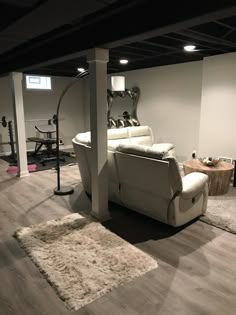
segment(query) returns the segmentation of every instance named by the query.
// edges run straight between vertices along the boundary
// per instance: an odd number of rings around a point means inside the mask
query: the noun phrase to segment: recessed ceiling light
[[[86,70],[83,68],[77,68],[77,71],[82,73],[83,72]]]
[[[189,52],[194,51],[195,51],[196,47],[195,45],[186,45],[185,47],[184,45],[184,50]]]
[[[128,60],[126,59],[121,59],[118,61],[122,64],[127,64],[128,62]]]

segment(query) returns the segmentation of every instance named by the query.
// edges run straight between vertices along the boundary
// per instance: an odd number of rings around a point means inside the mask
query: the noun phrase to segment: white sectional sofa
[[[181,177],[177,162],[174,156],[175,152],[174,145],[169,143],[161,144],[157,144],[153,143],[153,137],[151,128],[147,126],[141,126],[137,127],[129,127],[118,129],[108,129],[108,158],[109,180],[109,200],[154,218],[164,223],[174,226],[180,226],[203,214],[206,210],[208,193],[207,176],[201,173],[192,173],[182,178]],[[77,159],[84,188],[87,193],[91,194],[90,157],[91,152],[90,141],[90,132],[77,134],[72,141]]]

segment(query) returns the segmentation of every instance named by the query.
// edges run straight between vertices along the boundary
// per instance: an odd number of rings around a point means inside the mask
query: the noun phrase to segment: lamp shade
[[[111,90],[114,91],[125,91],[125,77],[123,76],[112,76],[111,79]]]

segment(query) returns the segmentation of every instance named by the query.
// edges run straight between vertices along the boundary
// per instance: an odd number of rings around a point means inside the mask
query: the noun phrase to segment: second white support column
[[[108,176],[107,153],[107,63],[109,59],[109,53],[107,49],[95,48],[90,50],[87,56],[87,60],[89,64],[90,104],[90,115],[91,137],[91,176],[92,184],[91,182],[92,190],[92,214],[101,221],[109,219],[108,204]]]
[[[11,72],[12,95],[14,111],[15,129],[16,140],[17,156],[18,173],[16,174],[20,177],[28,176],[29,174],[27,163],[27,157],[26,136],[25,132],[24,111],[24,107],[22,87],[22,80],[23,78],[22,73],[13,72],[12,74]]]

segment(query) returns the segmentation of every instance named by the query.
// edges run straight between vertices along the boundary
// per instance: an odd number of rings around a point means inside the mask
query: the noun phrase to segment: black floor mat
[[[37,166],[36,171],[39,171],[51,169],[56,167],[56,160],[49,161],[45,161],[44,163],[39,162],[44,158],[48,156],[42,151],[36,155],[32,155],[32,152],[27,152],[28,165],[31,164],[36,164]],[[60,157],[65,161],[60,160],[60,166],[64,166],[70,164],[76,164],[76,159],[73,151],[70,152],[66,151],[60,151]],[[2,156],[0,158],[4,160],[9,163],[9,166],[17,166],[17,165],[14,161],[11,156]]]

